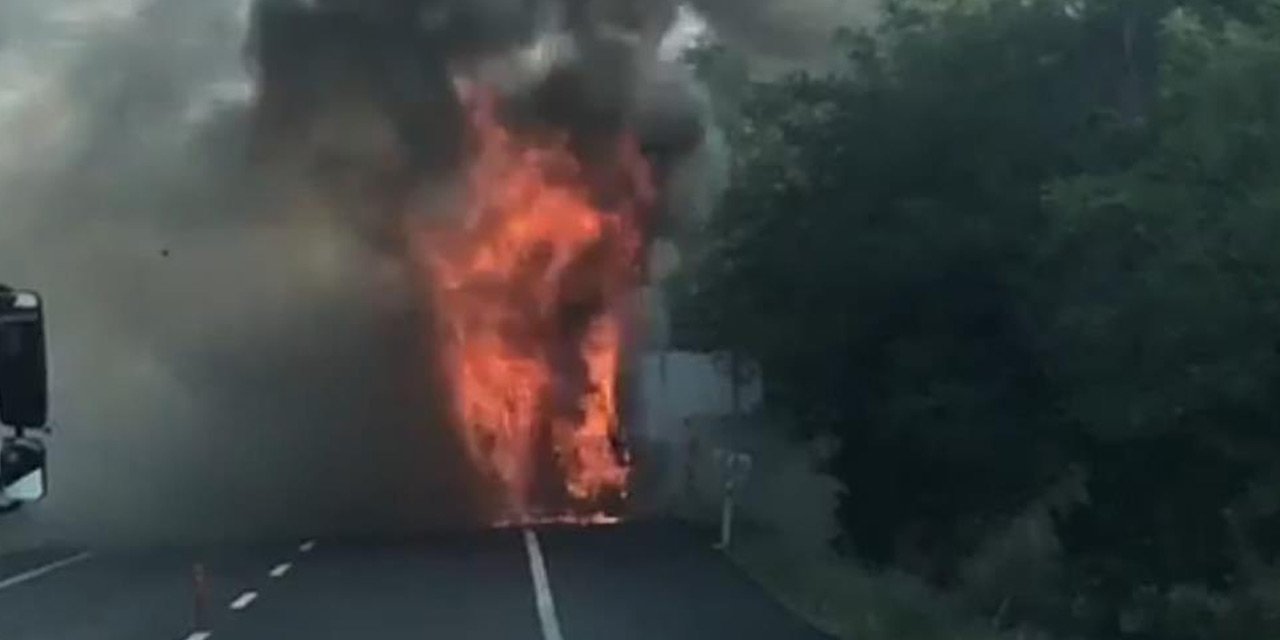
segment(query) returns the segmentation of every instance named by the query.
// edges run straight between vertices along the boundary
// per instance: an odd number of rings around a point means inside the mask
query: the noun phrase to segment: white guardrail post
[[[737,493],[748,477],[754,463],[750,454],[722,449],[716,449],[714,453],[716,466],[723,480],[723,492],[720,523],[720,536],[715,548],[727,551],[732,541],[733,523]]]

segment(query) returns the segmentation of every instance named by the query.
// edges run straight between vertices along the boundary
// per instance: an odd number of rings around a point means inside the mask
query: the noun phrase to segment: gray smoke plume
[[[354,239],[349,223],[305,190],[279,187],[249,164],[251,83],[242,56],[248,6],[205,0],[170,0],[163,2],[6,2],[0,24],[19,25],[0,50],[6,93],[2,96],[0,175],[0,280],[44,292],[48,309],[53,411],[50,497],[21,518],[0,523],[6,536],[25,536],[124,540],[374,530],[467,521],[470,511],[464,466],[444,432],[434,431],[430,386],[409,377],[417,368],[401,354],[420,354],[417,321],[401,310],[396,270]]]
[[[439,402],[422,364],[426,323],[412,301],[420,298],[396,257],[395,215],[409,202],[445,202],[467,149],[456,81],[467,77],[511,96],[512,121],[572,128],[588,154],[596,137],[625,127],[639,134],[664,183],[668,226],[708,209],[724,167],[705,97],[687,69],[657,54],[676,13],[675,2],[604,0],[317,0],[310,2],[227,0],[8,0],[0,5],[0,173],[0,282],[42,290],[47,299],[52,375],[51,495],[47,501],[0,523],[0,546],[29,537],[119,540],[373,531],[477,522],[467,464],[440,417]],[[765,0],[735,13],[703,0],[708,17],[722,16],[725,34],[754,33],[748,18]]]
[[[878,18],[880,3],[873,0],[697,0],[693,3],[699,12],[707,18],[721,37],[752,54],[776,64],[802,65],[831,56],[831,41],[837,29],[844,27],[852,28],[870,25]]]
[[[570,132],[587,169],[608,164],[608,143],[624,130],[638,135],[664,189],[671,183],[719,185],[727,168],[707,98],[689,68],[671,55],[666,38],[695,14],[710,19],[713,35],[748,49],[763,65],[802,64],[826,57],[837,26],[863,24],[873,16],[871,0],[698,0],[692,8],[671,0],[425,0],[265,0],[256,6],[251,49],[261,92],[255,119],[259,141],[281,171],[305,182],[326,184],[335,199],[353,204],[371,237],[394,243],[381,229],[413,198],[436,193],[466,161],[466,128],[457,83],[459,79],[501,92],[509,124],[536,130],[541,126]],[[680,225],[696,222],[715,195],[665,199],[658,234],[678,233]],[[687,178],[690,171],[704,172],[698,179]],[[419,209],[446,210],[450,207],[428,206]]]
[[[676,5],[669,1],[542,0],[534,2],[389,1],[357,3],[334,0],[305,5],[285,1],[260,3],[255,11],[253,50],[262,92],[256,119],[264,146],[286,173],[337,187],[335,197],[394,215],[404,209],[398,201],[419,192],[422,184],[448,181],[465,156],[465,120],[456,81],[460,78],[502,93],[510,123],[529,128],[547,127],[574,132],[577,151],[588,157],[587,168],[599,166],[600,145],[625,130],[636,133],[661,173],[701,145],[708,125],[707,112],[689,72],[678,64],[659,59],[659,46],[676,17]],[[377,236],[378,213],[363,216]]]

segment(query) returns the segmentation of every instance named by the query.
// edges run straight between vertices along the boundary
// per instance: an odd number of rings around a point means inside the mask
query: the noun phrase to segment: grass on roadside
[[[780,536],[758,530],[741,532],[728,556],[782,603],[821,630],[838,638],[862,640],[999,640],[1010,637],[996,632],[982,622],[966,616],[944,598],[910,576],[894,573],[874,573],[834,553],[789,544]]]

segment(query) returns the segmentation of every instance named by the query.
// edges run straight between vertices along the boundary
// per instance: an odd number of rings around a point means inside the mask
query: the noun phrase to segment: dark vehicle
[[[46,354],[42,301],[39,295],[30,291],[13,290],[0,284],[0,513],[11,512],[26,503],[41,499],[45,492],[45,471],[46,455],[43,443],[33,435],[45,431],[48,413]]]

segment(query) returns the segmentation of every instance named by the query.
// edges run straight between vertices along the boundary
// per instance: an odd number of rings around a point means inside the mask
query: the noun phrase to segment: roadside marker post
[[[715,548],[722,551],[727,550],[731,546],[736,494],[749,475],[753,465],[753,460],[750,454],[720,449],[716,449],[715,455],[716,464],[724,480],[723,497],[720,522],[720,536]]]

